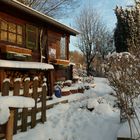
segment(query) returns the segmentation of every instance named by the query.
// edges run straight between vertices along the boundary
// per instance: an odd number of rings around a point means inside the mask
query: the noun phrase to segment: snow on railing
[[[5,123],[8,119],[9,115],[9,107],[15,108],[14,115],[15,116],[14,121],[14,133],[18,132],[17,131],[17,130],[26,131],[29,126],[32,127],[33,127],[39,122],[45,122],[46,120],[46,113],[47,105],[46,107],[47,95],[47,84],[42,76],[42,78],[38,78],[37,75],[34,79],[33,76],[31,79],[28,77],[24,79],[18,78],[12,79],[12,80],[8,78],[4,79],[2,83],[2,87],[0,95],[0,124],[1,124]],[[31,119],[30,123],[28,118],[31,118],[30,121]],[[39,84],[39,82],[41,83],[43,84]],[[21,109],[16,109],[19,108]]]

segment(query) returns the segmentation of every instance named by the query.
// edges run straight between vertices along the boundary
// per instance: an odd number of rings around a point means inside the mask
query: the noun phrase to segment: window
[[[37,49],[38,43],[38,28],[37,28],[34,26],[30,25],[26,25],[26,47],[30,49]]]
[[[22,25],[20,25],[10,22],[4,20],[0,20],[0,40],[9,42],[21,45],[23,44],[23,29]]]
[[[61,37],[60,44],[60,58],[62,59],[66,59],[66,37]]]
[[[49,57],[52,59],[56,59],[56,49],[50,48],[49,49]]]

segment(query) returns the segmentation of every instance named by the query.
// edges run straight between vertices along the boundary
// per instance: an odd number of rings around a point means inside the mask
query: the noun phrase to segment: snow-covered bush
[[[135,109],[135,101],[140,93],[140,19],[140,1],[135,1],[135,5],[131,7],[123,9],[122,7],[116,7],[115,12],[117,20],[116,28],[114,34],[114,40],[116,51],[120,53],[121,54],[113,54],[113,55],[109,57],[108,66],[108,71],[109,69],[108,76],[109,80],[111,84],[114,88],[116,92],[118,103],[121,109],[121,117],[127,119],[128,122],[130,127],[131,137],[132,139],[132,123],[134,124],[137,129],[136,124],[132,118],[134,114],[137,119],[140,126],[140,122],[138,117],[137,112]],[[119,52],[123,52],[126,51],[130,53],[121,53]],[[138,130],[138,132],[140,138],[140,133]]]
[[[107,75],[111,85],[114,89],[116,92],[117,97],[119,104],[120,107],[123,114],[121,114],[125,116],[121,116],[122,118],[123,119],[128,117],[126,116],[130,116],[135,112],[131,112],[135,110],[134,109],[133,103],[135,98],[137,98],[140,93],[140,63],[139,59],[127,52],[123,52],[125,53],[114,53],[108,57],[108,62],[107,67],[108,71]]]
[[[130,128],[131,137],[132,139],[132,123],[136,127],[135,125],[136,123],[133,118],[136,117],[137,122],[140,122],[138,116],[136,109],[136,104],[135,102],[138,97],[140,94],[140,62],[139,58],[127,52],[122,52],[124,53],[114,53],[108,57],[108,62],[106,66],[107,71],[108,69],[107,75],[111,85],[114,89],[115,92],[116,90],[116,95],[118,103],[118,105],[120,108],[120,120],[121,122],[125,120],[127,120],[129,124]],[[138,133],[139,135],[139,131],[138,129]],[[140,126],[140,123],[139,124]]]

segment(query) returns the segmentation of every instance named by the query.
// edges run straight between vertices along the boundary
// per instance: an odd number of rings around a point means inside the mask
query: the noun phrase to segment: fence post
[[[14,96],[18,96],[20,91],[20,81],[18,80],[16,81],[14,81],[14,90],[13,94]],[[15,109],[14,112],[14,134],[18,133],[17,132],[17,128],[18,116],[18,109]]]
[[[9,79],[5,79],[7,80],[3,81],[2,86],[2,96],[8,96],[9,95],[10,85],[10,80]]]
[[[32,108],[31,115],[31,128],[35,127],[36,123],[36,118],[37,104],[37,100],[38,94],[37,96],[38,83],[38,79],[36,76],[33,81],[33,92],[32,97],[34,98],[35,102],[35,107]]]
[[[14,114],[14,110],[11,110],[10,112],[10,116],[6,126],[6,132],[5,139],[8,140],[12,140],[13,138],[13,128]]]
[[[49,80],[47,80],[48,94],[49,98],[51,98],[53,94],[53,90],[54,80],[53,76],[54,72],[52,71],[48,71],[47,74],[47,79]]]
[[[22,124],[21,131],[27,131],[27,126],[28,122],[27,117],[28,119],[28,109],[27,108],[23,108],[22,115]],[[28,97],[29,95],[29,87],[30,79],[25,79],[24,84],[24,97]]]
[[[47,89],[46,84],[45,82],[42,87],[42,95],[41,100],[42,104],[41,113],[41,121],[44,123],[46,120],[46,102],[47,92],[46,87]]]

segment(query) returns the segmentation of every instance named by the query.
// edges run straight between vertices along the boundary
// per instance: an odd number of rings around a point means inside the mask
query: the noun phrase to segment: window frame
[[[67,60],[67,49],[65,48],[67,48],[66,35],[62,35],[64,36],[61,36],[60,43],[60,59]],[[62,43],[62,41],[63,41],[63,42]],[[65,46],[62,46],[63,45]],[[63,51],[64,51],[64,52],[63,53]],[[64,55],[66,56],[63,56]]]
[[[6,42],[20,46],[24,46],[24,26],[21,24],[13,22],[6,20],[0,18],[0,41],[2,42]],[[15,32],[9,30],[9,27],[10,23],[14,25],[15,25]],[[7,36],[6,39],[1,39],[1,32],[6,32],[7,35],[5,36]],[[14,34],[15,36],[15,41],[11,41],[9,38],[9,34]],[[6,24],[7,26],[7,28],[6,29],[2,29],[2,22]],[[16,28],[21,27],[22,31],[20,35],[20,33],[18,33],[18,29]],[[21,43],[18,42],[18,36],[22,37],[21,38]]]
[[[38,48],[38,31],[39,33],[38,27],[35,26],[30,24],[26,24],[26,48],[34,50],[37,50]],[[28,38],[29,40],[28,36],[29,38],[29,33],[27,32],[33,32],[30,34],[34,34],[35,36],[35,38],[34,43],[36,44],[32,44],[33,46],[32,47],[28,45],[30,44],[28,44],[29,42]],[[34,31],[29,29],[30,28],[34,28]],[[31,41],[30,43],[32,43]]]

